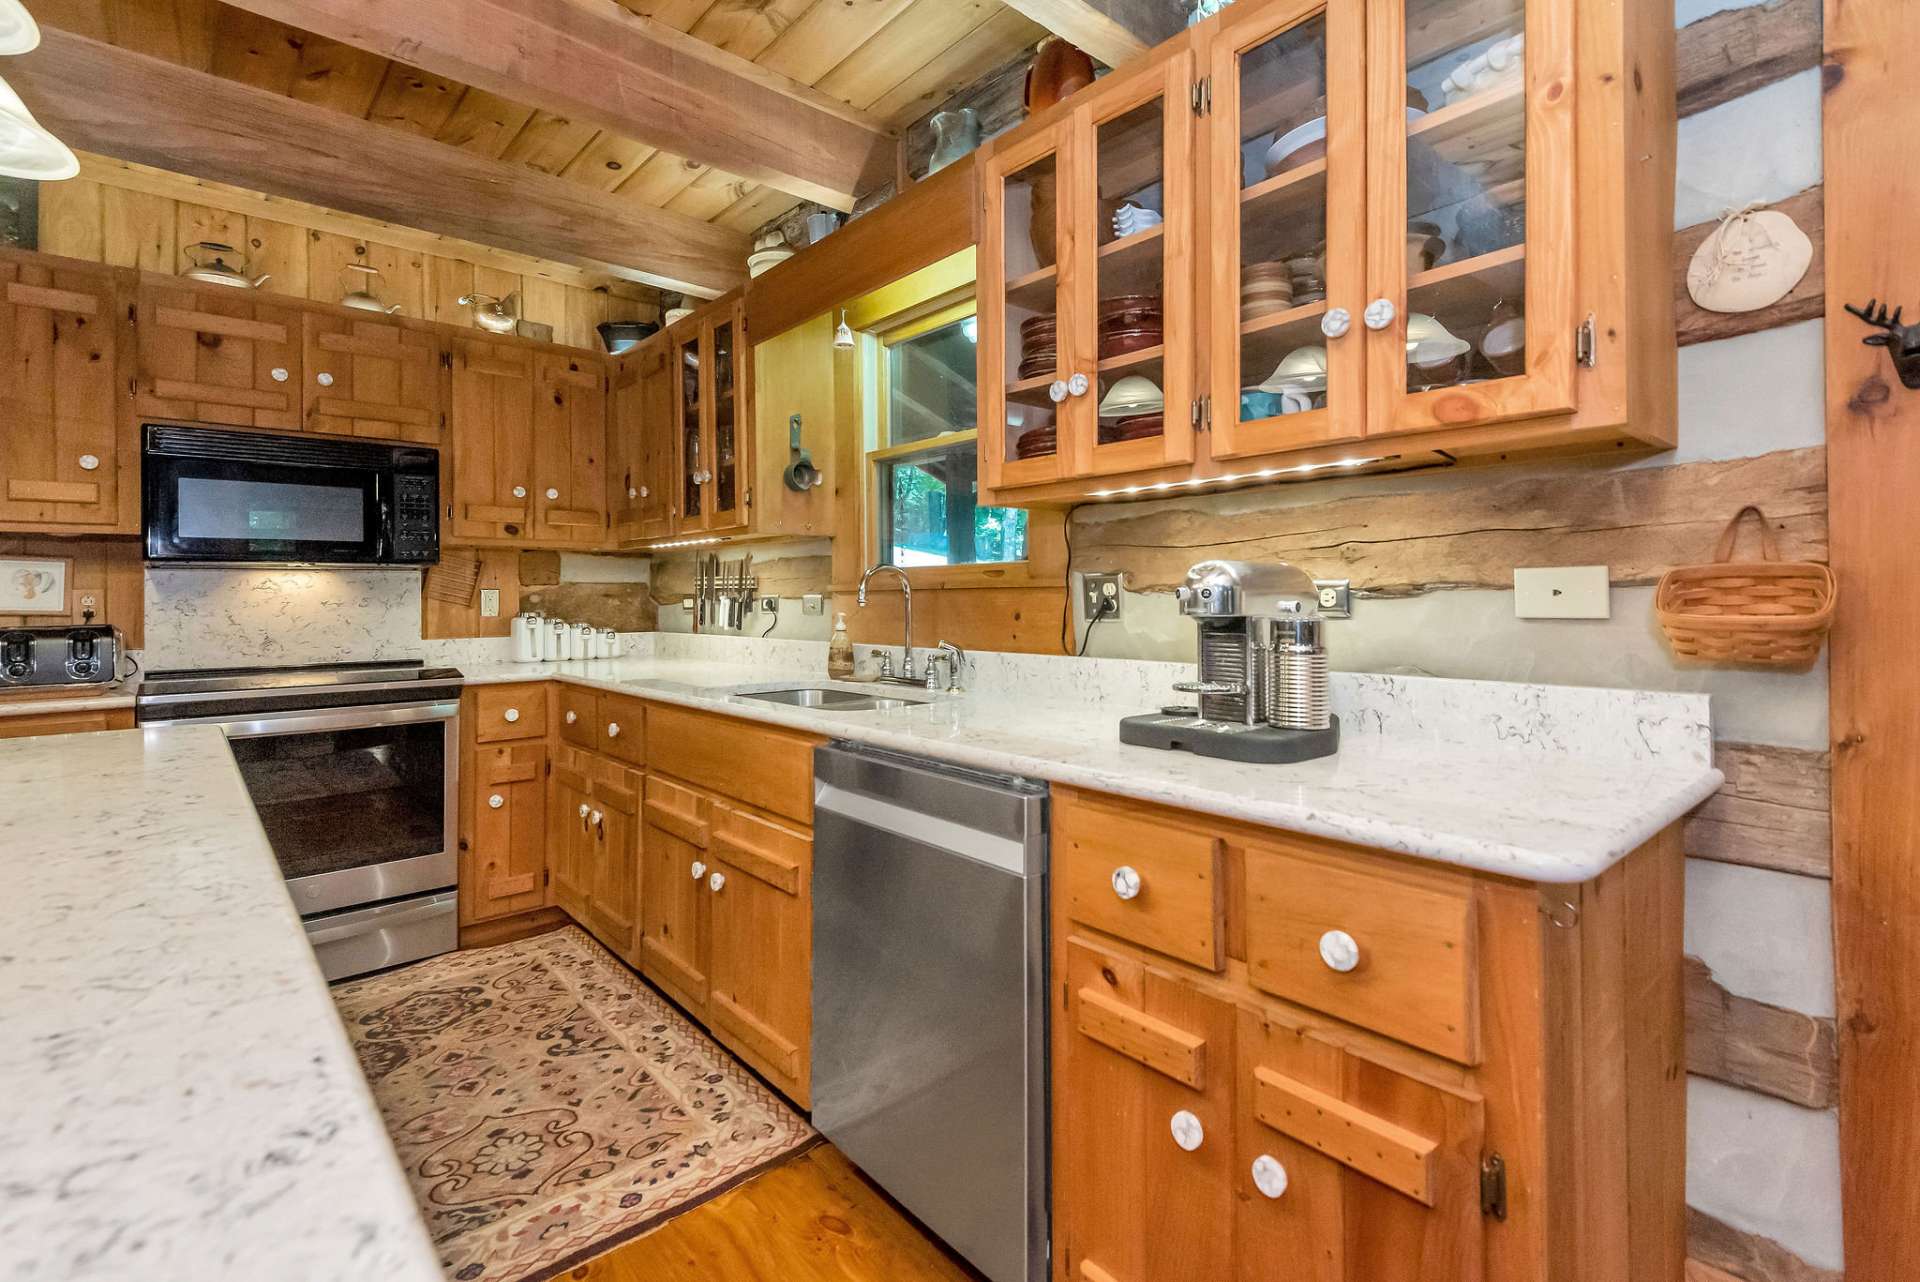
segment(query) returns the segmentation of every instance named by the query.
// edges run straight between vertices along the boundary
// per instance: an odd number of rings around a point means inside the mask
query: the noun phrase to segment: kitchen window
[[[1028,557],[1028,524],[1025,510],[978,505],[976,323],[971,299],[878,332],[876,358],[870,366],[877,381],[875,447],[868,455],[877,532],[877,559],[910,568],[1022,562]]]

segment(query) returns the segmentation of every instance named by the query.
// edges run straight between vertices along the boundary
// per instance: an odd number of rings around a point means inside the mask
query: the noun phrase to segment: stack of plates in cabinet
[[[1287,263],[1280,261],[1269,261],[1250,265],[1242,272],[1241,315],[1243,323],[1293,306],[1294,294],[1293,275]]]
[[[1022,434],[1015,442],[1015,454],[1017,459],[1024,460],[1053,455],[1057,449],[1057,428],[1053,424],[1032,429]]]
[[[1107,444],[1159,436],[1164,433],[1164,398],[1161,389],[1149,379],[1135,375],[1118,380],[1099,404],[1100,423],[1098,430],[1098,443]]]
[[[1125,295],[1102,300],[1099,309],[1099,357],[1104,360],[1161,345],[1164,337],[1163,303],[1159,295]]]
[[[1054,372],[1057,368],[1057,319],[1054,315],[1033,316],[1020,326],[1022,358],[1017,371],[1018,377],[1023,380],[1040,377]]]

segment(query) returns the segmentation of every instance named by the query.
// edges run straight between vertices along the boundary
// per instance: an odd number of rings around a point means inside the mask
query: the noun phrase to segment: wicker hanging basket
[[[1810,562],[1780,562],[1773,532],[1759,507],[1745,506],[1727,525],[1710,564],[1673,568],[1660,579],[1655,598],[1656,616],[1677,657],[1710,663],[1805,670],[1815,662],[1830,628],[1835,608],[1836,583],[1828,566]],[[1750,512],[1760,523],[1763,561],[1732,561],[1739,524]]]

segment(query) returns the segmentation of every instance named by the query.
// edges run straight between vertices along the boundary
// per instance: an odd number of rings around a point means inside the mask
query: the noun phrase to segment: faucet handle
[[[870,657],[879,659],[880,673],[882,678],[892,677],[892,657],[890,653],[878,648],[869,650]]]

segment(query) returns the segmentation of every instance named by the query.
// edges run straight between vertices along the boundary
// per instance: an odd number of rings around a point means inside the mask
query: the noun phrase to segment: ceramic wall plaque
[[[1695,303],[1705,310],[1724,313],[1753,312],[1767,307],[1786,297],[1805,276],[1814,254],[1811,242],[1787,214],[1774,210],[1743,210],[1728,216],[1695,252],[1687,272],[1688,290]]]

